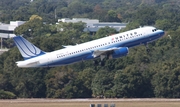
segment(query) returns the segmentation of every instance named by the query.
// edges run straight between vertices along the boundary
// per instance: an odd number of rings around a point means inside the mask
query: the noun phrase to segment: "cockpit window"
[[[154,32],[158,29],[153,29],[152,32]]]

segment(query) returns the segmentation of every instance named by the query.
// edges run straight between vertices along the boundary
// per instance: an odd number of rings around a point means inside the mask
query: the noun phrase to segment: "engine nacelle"
[[[127,55],[129,51],[127,47],[123,47],[117,50],[113,50],[115,51],[112,53],[112,58],[116,58],[120,57],[125,56]]]

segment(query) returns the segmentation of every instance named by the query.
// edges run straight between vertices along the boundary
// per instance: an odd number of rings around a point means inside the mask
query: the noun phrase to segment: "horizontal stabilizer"
[[[68,46],[62,45],[64,48],[73,47],[73,45],[66,45]]]

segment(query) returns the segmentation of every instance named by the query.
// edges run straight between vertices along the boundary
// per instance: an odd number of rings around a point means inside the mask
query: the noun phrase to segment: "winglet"
[[[46,53],[35,46],[31,43],[21,36],[15,36],[13,39],[20,52],[24,59],[25,60],[39,56],[44,54]]]

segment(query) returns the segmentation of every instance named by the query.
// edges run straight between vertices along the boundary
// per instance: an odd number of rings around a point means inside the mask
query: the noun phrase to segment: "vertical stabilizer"
[[[44,52],[31,43],[21,36],[16,36],[13,38],[15,43],[24,59],[25,60],[39,56],[45,54],[45,52]]]

